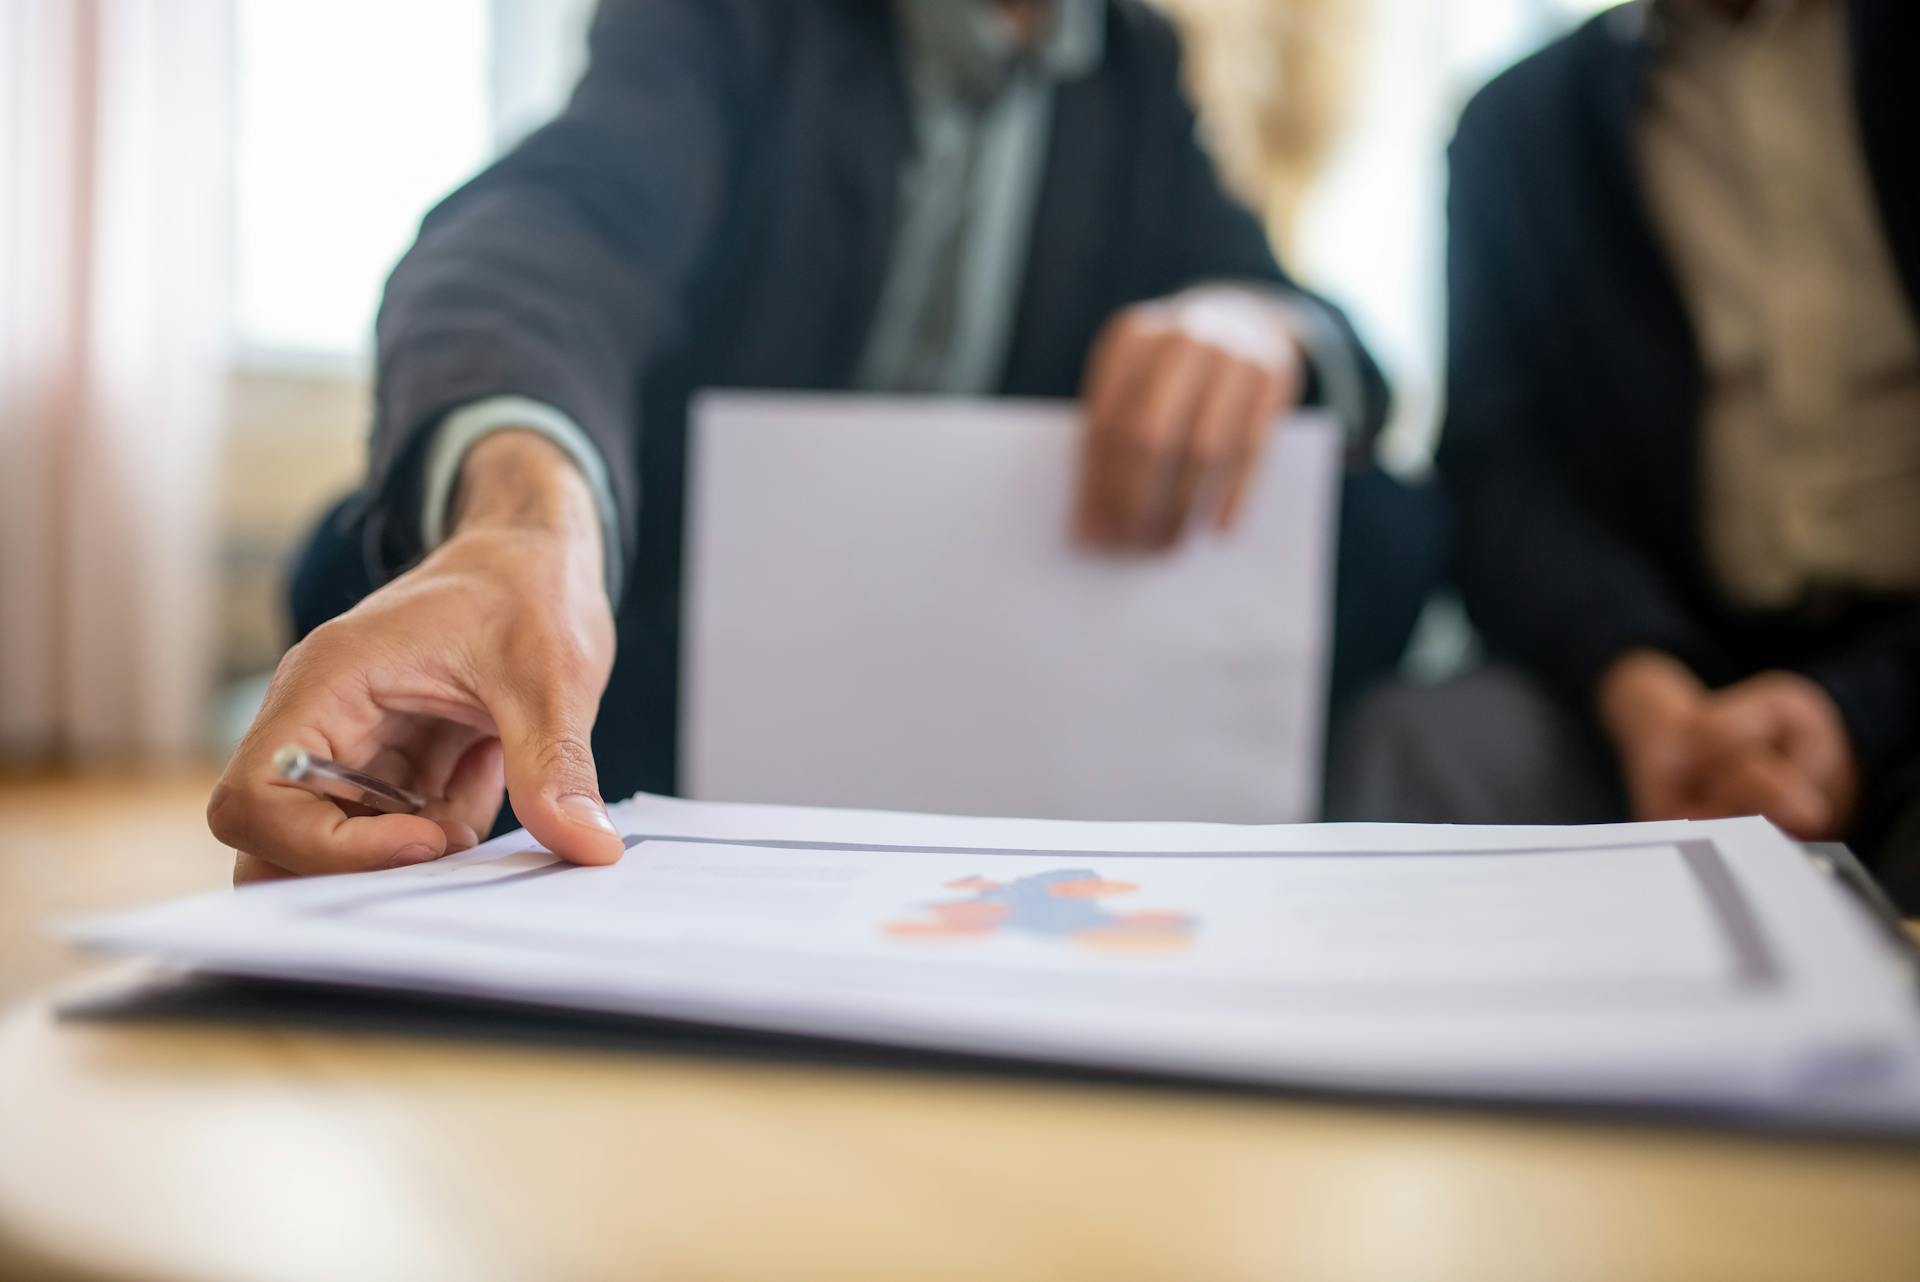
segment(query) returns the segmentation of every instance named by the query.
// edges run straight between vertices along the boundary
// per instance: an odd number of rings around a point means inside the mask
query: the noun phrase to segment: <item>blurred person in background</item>
[[[1613,10],[1499,77],[1466,108],[1451,150],[1449,408],[1438,460],[1454,504],[1458,584],[1494,664],[1440,687],[1383,689],[1361,708],[1335,757],[1334,817],[1473,822],[1567,822],[1764,814],[1798,838],[1852,840],[1911,911],[1920,906],[1920,190],[1920,8],[1906,0],[1662,0]]]
[[[1341,313],[1288,279],[1256,218],[1223,191],[1182,90],[1173,28],[1134,0],[606,0],[595,22],[590,66],[566,112],[433,211],[389,283],[379,323],[377,407],[369,478],[354,508],[323,529],[296,577],[300,629],[354,606],[290,651],[209,805],[213,832],[240,852],[239,877],[361,869],[420,861],[472,843],[495,823],[504,789],[519,820],[557,854],[602,863],[621,853],[602,795],[674,790],[685,419],[689,393],[706,386],[1082,397],[1087,425],[1077,536],[1096,548],[1149,554],[1205,529],[1232,525],[1273,416],[1298,402],[1325,405],[1347,428],[1356,461],[1343,522],[1391,521],[1398,491],[1362,464],[1388,405],[1383,378]],[[269,756],[289,741],[368,769],[434,799],[425,815],[365,816],[271,780]],[[1337,645],[1393,661],[1424,592],[1344,564]]]

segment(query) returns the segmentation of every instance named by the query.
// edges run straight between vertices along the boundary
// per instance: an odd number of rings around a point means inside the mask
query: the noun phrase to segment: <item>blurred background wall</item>
[[[289,549],[320,511],[358,477],[368,410],[370,328],[382,280],[430,203],[557,108],[580,67],[591,0],[0,0],[0,686],[0,767],[218,755],[243,723],[285,640],[279,594]],[[1188,34],[1190,74],[1208,135],[1234,185],[1265,213],[1292,267],[1348,304],[1395,379],[1401,398],[1385,455],[1399,469],[1423,467],[1438,407],[1444,145],[1461,102],[1488,75],[1601,5],[1600,0],[1162,0]]]

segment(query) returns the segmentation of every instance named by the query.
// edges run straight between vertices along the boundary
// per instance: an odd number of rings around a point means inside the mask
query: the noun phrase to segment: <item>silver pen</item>
[[[414,813],[424,809],[426,802],[415,794],[367,774],[341,765],[293,744],[286,744],[276,751],[273,758],[274,771],[284,780],[304,786],[324,795],[360,804],[383,813]]]

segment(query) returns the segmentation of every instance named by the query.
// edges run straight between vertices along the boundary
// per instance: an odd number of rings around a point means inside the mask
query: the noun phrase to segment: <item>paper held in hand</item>
[[[1085,551],[1071,537],[1083,439],[1078,409],[1062,402],[728,394],[702,396],[694,408],[687,527],[679,791],[702,799],[1076,818],[1293,822],[1317,815],[1342,435],[1331,420],[1307,414],[1276,426],[1235,530],[1196,529],[1173,551],[1119,554]]]
[[[952,1051],[1253,1082],[1435,1095],[1666,1106],[1870,1126],[1920,1126],[1915,1057],[1920,1038],[1910,969],[1863,914],[1786,839],[1760,819],[1580,828],[1223,825],[1012,820],[731,805],[640,796],[612,808],[631,848],[612,868],[565,866],[519,832],[425,866],[245,888],[74,924],[81,941],[228,973],[469,996]]]

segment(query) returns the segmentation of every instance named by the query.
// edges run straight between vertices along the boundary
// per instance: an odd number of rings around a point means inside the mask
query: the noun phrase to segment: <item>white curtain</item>
[[[0,760],[94,760],[188,752],[202,745],[214,639],[214,543],[227,317],[230,10],[226,0],[0,0]]]

